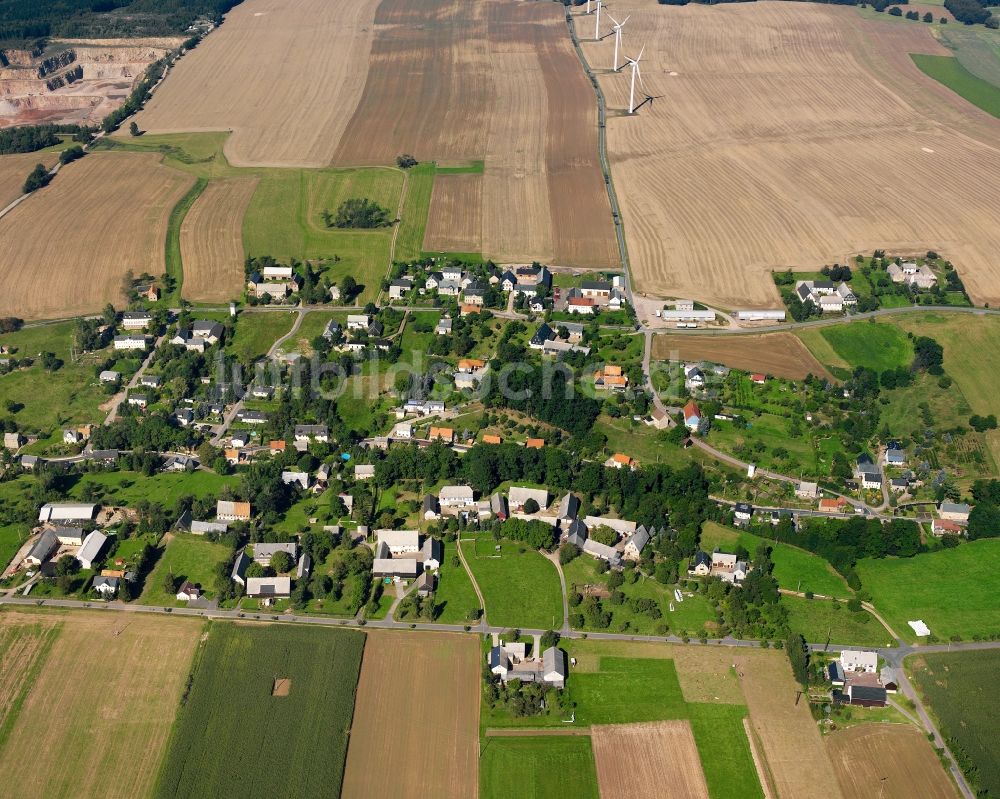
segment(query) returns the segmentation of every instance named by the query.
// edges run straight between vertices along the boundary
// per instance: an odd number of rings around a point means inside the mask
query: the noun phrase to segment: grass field
[[[196,664],[187,703],[180,709],[154,795],[159,798],[226,795],[235,784],[246,797],[339,795],[365,636],[358,632],[342,630],[314,630],[301,627],[255,626],[220,623],[211,626],[206,645]],[[291,680],[286,696],[271,695],[277,678]]]
[[[209,599],[214,594],[214,580],[217,566],[226,560],[231,551],[227,546],[206,540],[203,536],[181,533],[172,533],[156,565],[147,578],[139,604],[170,607],[185,606],[187,601],[177,601],[175,595],[181,584],[188,580],[200,587]],[[174,577],[174,590],[168,592],[164,583],[166,576],[171,573]]]
[[[717,546],[730,553],[735,546],[742,545],[753,557],[759,544],[765,543],[772,548],[771,558],[774,564],[773,574],[781,588],[838,597],[849,597],[852,593],[844,581],[822,557],[788,544],[779,543],[745,532],[724,527],[713,522],[703,524],[700,547],[709,553]]]
[[[995,117],[1000,118],[1000,88],[972,73],[955,57],[920,54],[911,54],[911,58],[923,72],[946,86],[973,104]]]
[[[406,184],[406,192],[400,216],[401,220],[397,234],[394,256],[394,260],[405,261],[418,259],[422,253],[435,175],[435,168],[433,163],[421,163],[407,171]]]
[[[69,492],[70,497],[81,500],[85,489],[95,492],[105,504],[128,506],[143,500],[161,504],[170,509],[180,496],[190,495],[198,498],[218,493],[224,486],[234,484],[237,478],[222,476],[212,472],[203,471],[188,473],[159,473],[147,478],[138,472],[122,471],[84,473]]]
[[[942,733],[964,756],[976,771],[972,782],[986,795],[992,796],[1000,793],[1000,738],[996,733],[995,704],[993,700],[997,671],[1000,666],[1000,653],[994,650],[957,653],[938,653],[916,656],[908,664],[920,692],[939,721]]]
[[[930,627],[932,634],[943,641],[956,634],[967,639],[976,634],[987,635],[1000,632],[1000,605],[996,600],[998,583],[994,565],[1000,555],[1000,538],[964,543],[955,549],[945,549],[908,558],[861,559],[856,567],[864,589],[871,593],[874,606],[886,619],[898,635],[909,641],[917,640],[906,621],[921,619]]]
[[[857,646],[886,647],[895,646],[894,640],[877,619],[866,611],[851,612],[844,603],[837,610],[829,600],[809,599],[785,595],[781,599],[781,604],[789,611],[789,626],[792,631],[801,633],[809,643],[825,643],[828,639],[831,643]]]
[[[27,524],[17,523],[0,526],[0,572],[7,566],[16,554],[22,544],[30,534],[30,529]]]
[[[266,355],[274,343],[280,338],[290,332],[295,320],[294,313],[275,312],[243,313],[239,315],[232,340],[226,343],[226,351],[245,363],[249,363]]]
[[[822,335],[838,355],[852,367],[863,366],[879,371],[908,365],[913,359],[913,349],[905,334],[895,325],[865,321],[821,328]]]
[[[536,736],[532,737],[493,737],[484,740],[480,766],[479,799],[508,799],[512,785],[516,785],[518,795],[530,799],[546,799],[553,796],[570,796],[582,799],[598,799],[599,795],[595,767],[590,738],[586,736]]]
[[[519,552],[517,543],[505,540],[500,540],[501,552],[499,557],[495,557],[493,537],[489,536],[478,536],[474,544],[466,540],[462,545],[466,559],[484,596],[486,614],[491,624],[501,626],[554,629],[560,626],[563,613],[560,584],[555,566],[536,551],[530,550]]]
[[[5,786],[17,786],[16,796],[43,799],[97,795],[126,799],[149,795],[162,760],[193,655],[203,626],[199,621],[137,616],[127,620],[115,615],[76,612],[57,615],[61,628],[40,665],[0,754],[0,768],[5,776]],[[31,625],[41,622],[38,615],[4,613],[2,624],[21,618]]]
[[[469,622],[469,612],[473,609],[479,607],[479,601],[467,572],[461,564],[452,565],[451,559],[457,556],[456,551],[457,543],[448,542],[444,543],[444,554],[435,595],[436,602],[443,606],[437,619],[438,623],[457,624]]]

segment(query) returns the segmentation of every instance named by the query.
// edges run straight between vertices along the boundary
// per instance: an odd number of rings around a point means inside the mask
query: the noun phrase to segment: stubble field
[[[0,769],[5,776],[0,795],[42,799],[96,795],[127,798],[148,795],[156,777],[202,626],[196,622],[137,616],[126,620],[118,614],[75,614],[57,617],[61,627],[46,653],[0,752]],[[34,625],[45,622],[34,615],[4,614],[4,627],[11,623]]]
[[[184,296],[195,301],[223,301],[241,295],[244,280],[244,253],[242,231],[244,215],[258,184],[257,176],[212,180],[186,214],[180,230],[180,241],[184,278]]]
[[[443,799],[476,799],[478,780],[479,662],[475,637],[446,634],[414,634],[376,631],[368,633],[362,666],[342,792],[343,799],[364,799],[375,796],[416,797],[434,796]]]
[[[94,312],[109,302],[122,303],[122,280],[127,270],[156,275],[163,273],[165,241],[169,212],[194,181],[193,177],[161,165],[158,156],[135,153],[93,153],[62,170],[54,181],[0,220],[0,314],[31,318],[62,317]]]
[[[831,377],[827,371],[798,338],[791,334],[779,332],[759,335],[710,336],[699,335],[660,334],[653,337],[653,358],[657,360],[704,360],[751,372],[759,371],[773,376],[799,380],[810,374]]]
[[[443,174],[435,176],[423,246],[424,250],[431,252],[480,252],[482,248],[482,228],[483,210],[482,206],[483,176],[479,174]]]
[[[904,251],[936,249],[958,265],[971,295],[977,302],[1000,300],[1000,267],[991,255],[1000,247],[1000,231],[993,222],[1000,193],[1000,122],[944,91],[911,64],[907,52],[946,53],[923,26],[907,26],[866,19],[850,8],[771,2],[710,6],[665,7],[643,0],[626,0],[614,13],[633,16],[625,29],[625,50],[630,54],[646,43],[642,67],[647,92],[657,98],[632,117],[613,116],[628,105],[628,73],[599,77],[609,103],[608,144],[638,290],[668,296],[691,296],[728,307],[775,307],[781,303],[769,271],[789,267],[811,268],[876,248]],[[611,64],[613,42],[611,38],[583,47],[594,68]],[[577,28],[590,36],[589,17]]]
[[[58,161],[58,154],[49,152],[45,153],[34,153],[12,154],[0,156],[0,208],[5,207],[22,194],[22,188],[25,180],[36,164],[41,163],[50,169]]]
[[[666,721],[638,724],[596,726],[591,729],[591,739],[600,791],[601,799],[652,799],[663,795],[663,786],[670,786],[669,795],[674,799],[708,799],[709,794],[690,723],[685,721]]]

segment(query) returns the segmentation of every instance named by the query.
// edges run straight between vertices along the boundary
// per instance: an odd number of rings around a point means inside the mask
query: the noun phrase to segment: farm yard
[[[356,631],[214,623],[193,672],[189,695],[177,718],[167,754],[153,795],[157,797],[184,797],[194,795],[224,795],[236,784],[246,796],[338,794],[342,779],[365,635]]]
[[[64,317],[99,311],[107,302],[122,304],[122,286],[126,271],[158,275],[163,272],[165,239],[170,210],[194,181],[188,176],[160,165],[156,156],[130,153],[94,153],[62,170],[51,185],[37,192],[0,221],[0,315],[40,318]]]
[[[1000,154],[992,146],[1000,132],[1000,123],[952,94],[916,69],[907,53],[948,54],[925,27],[906,26],[865,19],[855,9],[765,2],[720,6],[665,6],[631,1],[615,7],[616,14],[632,15],[631,28],[647,33],[643,73],[647,93],[663,100],[646,104],[635,117],[615,118],[628,103],[628,72],[598,74],[609,104],[608,145],[638,290],[668,296],[691,296],[726,307],[774,307],[780,302],[770,275],[771,269],[814,268],[854,253],[884,248],[906,251],[936,249],[958,266],[971,296],[978,303],[1000,300],[998,266],[990,256],[1000,245],[996,228],[989,223],[1000,195]],[[611,65],[613,36],[599,43],[583,42],[587,59],[598,72]],[[725,102],[737,95],[742,103]]]
[[[886,799],[953,799],[959,795],[941,765],[927,739],[914,726],[893,724],[867,724],[831,733],[825,739],[844,796],[868,795],[879,785],[879,792]]]
[[[751,372],[757,371],[777,377],[799,380],[810,374],[832,377],[823,366],[793,334],[780,332],[759,335],[717,336],[700,336],[669,334],[659,334],[653,337],[653,359],[660,360],[709,361]]]
[[[474,637],[451,634],[410,634],[405,632],[375,631],[367,635],[341,797],[351,799],[390,795],[402,798],[432,796],[444,799],[475,799],[478,780],[478,734],[479,680],[478,649]]]
[[[17,797],[74,797],[99,794],[122,799],[149,795],[161,763],[192,658],[203,627],[200,622],[137,616],[125,620],[117,614],[74,613],[53,615],[9,613],[0,617],[5,642],[9,642],[10,630],[51,630],[33,644],[38,657],[33,666],[22,642],[21,663],[34,679],[20,697],[14,714],[5,717],[0,762],[8,786],[17,785]]]

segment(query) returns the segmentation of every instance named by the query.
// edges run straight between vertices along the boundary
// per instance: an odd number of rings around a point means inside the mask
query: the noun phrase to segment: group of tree
[[[325,226],[344,229],[370,229],[386,227],[392,224],[392,217],[390,212],[373,200],[366,198],[349,198],[340,205],[335,214],[331,215],[328,210],[324,210],[321,214]]]
[[[78,125],[39,125],[37,126],[23,126],[0,129],[0,155],[33,152],[56,145],[60,142],[59,134],[79,134],[83,129]]]
[[[995,29],[1000,27],[1000,20],[993,16],[986,6],[994,3],[981,3],[976,0],[945,0],[944,6],[958,21],[967,25],[982,24],[989,28]]]
[[[42,163],[38,163],[26,179],[22,189],[25,194],[33,192],[49,184],[52,179],[49,169]]]
[[[1000,480],[992,479],[979,479],[974,482],[971,492],[975,504],[970,513],[967,529],[967,535],[970,540],[986,538],[1000,537]]]

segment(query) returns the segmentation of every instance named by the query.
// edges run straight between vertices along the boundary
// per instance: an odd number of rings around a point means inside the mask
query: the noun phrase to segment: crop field
[[[48,653],[60,630],[57,618],[49,616],[33,617],[29,615],[5,614],[0,617],[0,752],[16,720],[26,697],[38,675]]]
[[[435,178],[423,247],[427,252],[482,252],[482,228],[483,208],[482,204],[483,174],[441,174]]]
[[[196,302],[225,301],[241,296],[244,280],[244,256],[242,232],[244,215],[257,186],[256,176],[211,181],[185,216],[180,231],[180,242],[184,280],[183,293],[185,298]]]
[[[535,550],[518,551],[523,545],[504,539],[497,543],[502,547],[499,553],[494,551],[495,543],[491,536],[478,536],[473,546],[468,541],[462,542],[463,552],[486,602],[485,612],[492,625],[546,629],[558,628],[563,615],[561,590],[555,566]]]
[[[690,724],[681,720],[640,724],[597,726],[592,728],[591,739],[602,799],[653,799],[662,795],[664,786],[670,786],[670,796],[679,799],[708,799],[709,794]],[[630,757],[621,756],[627,751]]]
[[[671,296],[690,296],[727,307],[775,307],[781,303],[770,270],[792,267],[810,269],[878,248],[912,253],[934,248],[959,266],[972,298],[980,303],[1000,300],[1000,267],[991,256],[1000,246],[1000,231],[991,223],[1000,194],[1000,123],[919,71],[908,53],[949,54],[932,36],[929,27],[868,20],[849,8],[771,2],[678,7],[628,0],[615,6],[615,15],[631,15],[632,45],[625,30],[626,52],[645,42],[643,73],[646,93],[656,98],[628,117],[629,71],[597,75],[609,104],[608,147],[638,291]],[[587,59],[597,71],[611,67],[614,36],[583,44]],[[592,37],[592,17],[576,25],[582,40]]]
[[[873,604],[898,634],[908,641],[916,640],[906,621],[921,619],[930,627],[932,634],[945,641],[954,634],[969,638],[976,634],[989,635],[1000,631],[1000,605],[996,602],[997,580],[993,565],[1000,554],[1000,538],[963,543],[960,547],[921,554],[911,558],[861,559],[856,568],[864,589],[871,593]]]
[[[924,735],[911,725],[886,724],[868,724],[834,732],[825,738],[844,796],[858,796],[879,793],[887,799],[955,799],[958,793]]]
[[[798,338],[789,333],[780,332],[760,335],[710,336],[668,334],[656,334],[653,339],[653,359],[658,360],[704,360],[751,372],[761,372],[777,377],[792,379],[802,379],[808,374],[832,377],[820,362],[816,360]]]
[[[160,165],[156,156],[128,153],[94,153],[61,171],[56,180],[0,220],[0,314],[28,318],[62,317],[98,311],[108,302],[122,305],[122,279],[127,271],[158,275],[163,272],[166,229],[170,210],[194,181],[189,176]]]
[[[512,786],[517,785],[517,794],[528,799],[543,799],[554,796],[570,796],[581,799],[599,799],[598,784],[590,738],[586,736],[529,736],[525,737],[492,737],[484,740],[480,769],[479,799],[509,799]]]
[[[362,799],[375,796],[421,797],[432,796],[444,799],[475,799],[478,782],[479,669],[478,648],[475,638],[463,635],[374,631],[367,636],[342,793],[343,799]],[[401,664],[406,664],[407,679],[399,679]]]
[[[987,795],[993,795],[1000,791],[1000,739],[996,734],[995,706],[992,700],[1000,658],[995,650],[954,653],[936,653],[915,657],[909,664],[918,689],[938,721],[941,734],[948,740],[953,751],[976,771],[972,783]]]
[[[158,797],[217,796],[226,794],[236,784],[247,797],[295,795],[339,794],[365,636],[356,631],[218,623],[211,626],[206,645],[196,664],[188,698],[179,713],[154,793]],[[290,680],[286,695],[273,694],[277,679]]]
[[[144,590],[140,600],[141,604],[171,607],[187,605],[186,601],[176,601],[176,592],[186,580],[198,586],[211,598],[214,592],[216,568],[229,556],[231,549],[224,544],[212,542],[199,535],[180,533],[170,533],[163,551],[146,581]],[[175,589],[169,592],[165,586],[165,580],[171,573],[174,578]]]
[[[156,777],[202,627],[200,622],[137,616],[126,620],[117,614],[74,613],[57,616],[60,629],[42,660],[34,665],[34,678],[0,752],[0,764],[7,786],[17,786],[17,797],[74,797],[92,795],[127,798],[148,795]],[[4,614],[4,623],[46,624],[45,619],[33,615]]]
[[[996,117],[1000,117],[1000,88],[972,73],[955,57],[914,54],[912,58],[921,71],[950,88],[959,95],[986,112]]]
[[[154,133],[189,131],[233,131],[224,151],[233,166],[324,166],[329,164],[351,112],[360,100],[368,68],[368,58],[375,29],[373,24],[377,0],[305,0],[291,4],[277,0],[254,0],[232,9],[223,25],[195,50],[184,57],[136,119],[141,129]]]
[[[26,153],[10,154],[0,156],[0,208],[5,207],[22,194],[22,188],[25,180],[36,164],[41,163],[50,169],[58,160],[58,154],[50,152]]]

